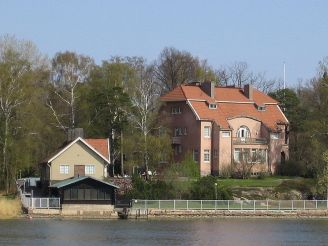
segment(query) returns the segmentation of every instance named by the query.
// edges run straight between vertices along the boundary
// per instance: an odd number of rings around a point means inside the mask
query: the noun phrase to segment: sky
[[[251,71],[255,73],[265,73],[268,79],[283,79],[283,63],[286,63],[286,78],[287,86],[295,86],[301,79],[304,83],[317,74],[318,62],[328,55],[328,13],[328,1],[304,0],[227,0],[223,1],[219,0],[137,0],[38,0],[21,1],[17,0],[0,0],[0,35],[13,35],[19,39],[29,40],[35,43],[41,52],[45,54],[50,58],[57,52],[68,50],[93,57],[98,64],[112,56],[143,56],[149,63],[156,59],[164,47],[174,47],[178,49],[187,51],[201,59],[206,59],[214,69],[223,66],[228,66],[237,61],[247,62]]]

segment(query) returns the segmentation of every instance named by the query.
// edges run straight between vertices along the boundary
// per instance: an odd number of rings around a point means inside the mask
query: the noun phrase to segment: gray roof
[[[91,179],[109,186],[119,189],[119,187],[110,183],[108,183],[104,181],[88,176],[77,176],[79,177],[75,177],[63,180],[49,186],[51,188],[61,188],[78,182],[83,180],[90,179]]]

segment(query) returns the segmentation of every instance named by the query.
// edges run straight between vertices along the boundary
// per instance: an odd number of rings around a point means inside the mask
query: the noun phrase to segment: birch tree
[[[140,68],[140,78],[135,84],[134,88],[133,93],[130,97],[132,106],[132,114],[129,114],[129,118],[133,126],[142,134],[144,142],[143,141],[144,148],[143,152],[144,162],[147,178],[148,176],[148,171],[149,167],[148,163],[149,159],[148,146],[148,136],[151,131],[155,129],[154,125],[156,117],[157,100],[159,95],[159,89],[158,85],[155,81],[152,69],[145,70],[144,68]]]
[[[93,59],[87,56],[79,55],[73,52],[67,51],[63,53],[57,53],[52,60],[52,77],[51,75],[53,97],[48,99],[48,106],[52,112],[54,118],[56,122],[55,126],[66,132],[68,128],[73,129],[76,125],[76,102],[78,98],[77,91],[78,85],[84,83],[89,78],[90,72],[94,64]]]

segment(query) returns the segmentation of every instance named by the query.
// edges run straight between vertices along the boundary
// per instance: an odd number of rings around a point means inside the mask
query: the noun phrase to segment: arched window
[[[242,126],[238,129],[237,133],[237,137],[243,139],[250,138],[250,132],[248,128],[249,127],[243,126]]]

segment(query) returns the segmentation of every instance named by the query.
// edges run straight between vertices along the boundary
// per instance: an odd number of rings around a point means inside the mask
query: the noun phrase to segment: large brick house
[[[288,145],[288,130],[289,122],[280,108],[277,101],[264,93],[255,89],[250,85],[246,85],[242,88],[230,87],[216,87],[211,82],[193,83],[178,86],[160,98],[164,104],[161,110],[162,119],[166,121],[167,126],[171,130],[175,161],[181,161],[188,152],[192,154],[195,161],[199,163],[201,175],[219,174],[233,163],[240,163],[241,154],[247,154],[249,161],[255,162],[252,169],[253,173],[262,172],[275,173],[279,165],[287,159],[289,154]]]

